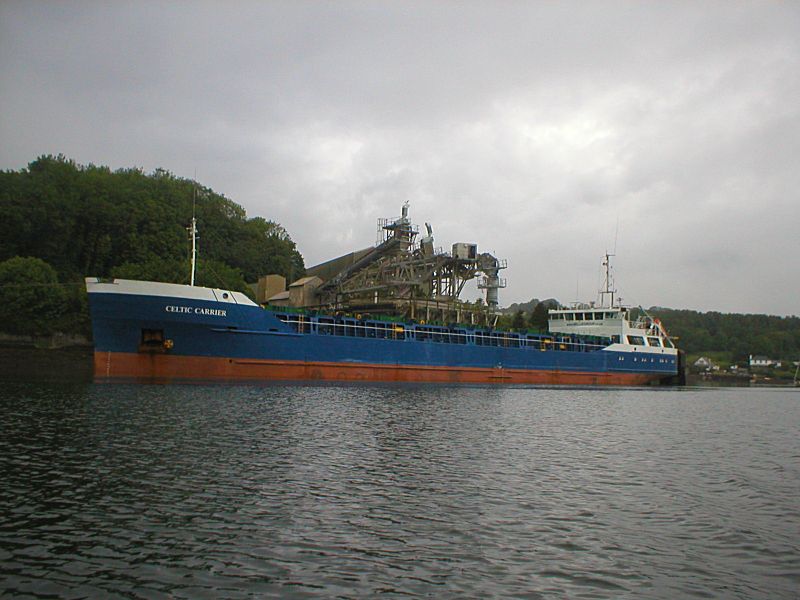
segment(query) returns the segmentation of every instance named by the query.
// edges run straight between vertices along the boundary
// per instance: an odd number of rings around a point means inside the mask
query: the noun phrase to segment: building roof
[[[289,285],[290,288],[294,287],[298,287],[306,285],[313,283],[320,283],[323,281],[319,277],[313,276],[308,276],[310,277],[305,277],[298,280],[294,282]]]

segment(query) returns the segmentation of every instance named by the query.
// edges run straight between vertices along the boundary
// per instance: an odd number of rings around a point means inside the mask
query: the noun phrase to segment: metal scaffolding
[[[498,303],[498,290],[506,286],[506,280],[499,277],[499,271],[507,266],[506,262],[486,253],[478,254],[476,244],[456,243],[451,254],[434,247],[432,227],[426,223],[426,234],[418,242],[419,228],[408,220],[408,204],[405,204],[400,217],[378,220],[376,247],[341,257],[342,268],[320,284],[316,291],[316,308],[352,313],[388,316],[445,323],[493,324]],[[486,304],[477,304],[461,301],[460,296],[467,282],[479,277],[478,288],[486,290]],[[327,274],[336,269],[336,259],[309,269],[307,274],[316,275],[324,267]]]

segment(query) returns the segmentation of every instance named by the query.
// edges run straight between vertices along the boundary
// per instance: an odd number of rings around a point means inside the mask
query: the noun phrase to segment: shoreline
[[[4,333],[0,332],[0,348],[30,348],[56,350],[77,348],[92,349],[94,344],[87,336],[79,334],[67,334],[58,332],[50,334],[36,335],[24,335]]]

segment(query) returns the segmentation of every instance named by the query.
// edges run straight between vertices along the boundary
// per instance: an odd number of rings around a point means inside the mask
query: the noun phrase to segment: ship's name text
[[[165,308],[166,312],[173,313],[187,313],[191,314],[226,317],[226,310],[195,307],[188,306],[166,305]]]

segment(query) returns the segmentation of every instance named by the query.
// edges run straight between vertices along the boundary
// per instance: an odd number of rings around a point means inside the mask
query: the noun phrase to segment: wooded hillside
[[[726,352],[730,354],[730,362],[746,364],[749,355],[763,355],[774,359],[795,360],[800,359],[800,317],[794,316],[785,317],[755,314],[729,314],[717,312],[702,312],[655,307],[648,310],[649,313],[660,318],[671,334],[679,338],[676,344],[690,354],[699,354],[717,352]]]
[[[66,293],[65,307],[69,313],[81,305],[80,294],[85,276],[112,276],[189,283],[190,245],[186,228],[190,224],[194,204],[200,236],[196,284],[250,292],[246,284],[265,274],[279,273],[291,281],[304,275],[303,259],[286,230],[277,223],[259,217],[249,218],[241,206],[208,188],[160,169],[148,175],[138,168],[112,170],[103,166],[81,166],[62,156],[43,156],[29,164],[25,170],[0,172],[0,263],[16,257],[34,257],[46,264],[32,263],[37,281],[17,281],[26,268],[17,261],[4,270],[0,269],[0,331],[18,330],[24,317],[17,312],[9,314],[3,309],[24,284],[37,285],[41,296],[49,285],[55,295]],[[68,329],[85,328],[85,318],[82,325],[61,324]],[[56,282],[46,273],[48,266],[54,271]]]

